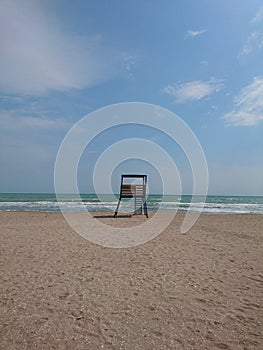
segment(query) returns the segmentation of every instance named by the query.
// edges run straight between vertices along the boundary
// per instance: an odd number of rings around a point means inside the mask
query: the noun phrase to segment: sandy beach
[[[67,223],[61,213],[27,212],[0,212],[1,283],[0,288],[1,310],[0,348],[5,350],[20,349],[127,349],[131,350],[190,349],[221,349],[246,350],[263,348],[262,330],[263,326],[262,298],[263,294],[263,215],[202,215],[189,233],[182,235],[179,230],[184,214],[177,214],[173,222],[155,239],[138,247],[119,249],[108,248],[93,244],[79,236]],[[138,224],[146,219],[140,216],[129,218],[99,218],[112,226],[118,224],[124,226]]]

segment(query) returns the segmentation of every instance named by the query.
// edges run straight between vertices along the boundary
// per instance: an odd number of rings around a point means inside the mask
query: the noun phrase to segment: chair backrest
[[[130,198],[134,197],[135,192],[135,188],[133,188],[137,185],[127,184],[121,184],[121,194],[120,192],[121,197],[126,198]]]
[[[123,198],[129,198],[141,196],[141,197],[145,196],[146,192],[146,189],[147,175],[122,175],[121,180],[120,197]],[[135,183],[131,184],[124,183],[124,180],[128,178],[129,179],[137,179],[141,181],[143,183],[137,184],[139,183],[133,184]]]

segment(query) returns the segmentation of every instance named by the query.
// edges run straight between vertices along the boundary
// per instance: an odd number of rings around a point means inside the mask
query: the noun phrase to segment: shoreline
[[[114,211],[107,211],[97,210],[99,211],[94,210],[90,211],[63,211],[65,212],[59,211],[55,211],[33,210],[0,210],[0,213],[38,213],[59,214],[67,213],[74,214],[84,214],[88,213],[93,214],[107,214],[112,213],[112,215],[114,215]],[[216,215],[214,216],[220,215],[218,216],[224,215],[228,216],[231,215],[235,216],[236,215],[263,215],[263,213],[252,212],[248,213],[242,213],[244,212],[236,213],[230,213],[232,212],[227,213],[217,212],[219,213],[193,212],[189,211],[189,213],[202,216],[203,215],[207,216],[208,215]],[[154,214],[155,213],[163,214],[170,213],[175,213],[179,215],[186,215],[187,211],[184,212],[171,210],[159,211],[153,211],[148,209],[148,213]],[[121,215],[130,214],[130,215],[135,216],[140,216],[138,215],[132,215],[134,213],[130,212],[121,212],[121,211],[117,213],[121,216]]]
[[[61,212],[44,212],[26,211],[12,212],[0,211],[0,254],[1,277],[0,296],[1,304],[0,347],[4,349],[100,349],[200,349],[261,349],[263,342],[262,334],[263,258],[263,215],[245,214],[201,214],[196,223],[187,234],[183,235],[178,231],[185,213],[177,213],[173,221],[159,236],[140,246],[123,249],[107,248],[93,244],[79,236],[66,222]],[[141,216],[117,219],[105,217],[105,212],[92,212],[103,222],[129,227],[132,223],[139,224],[148,220]],[[75,213],[81,216],[87,213]]]

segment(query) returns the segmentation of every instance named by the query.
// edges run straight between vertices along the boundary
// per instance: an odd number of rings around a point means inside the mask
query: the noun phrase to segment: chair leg
[[[120,200],[122,199],[119,199],[116,210],[115,209],[114,219],[117,215],[120,203]]]
[[[148,219],[148,211],[146,201],[144,201],[144,206],[143,204],[144,208],[144,213]]]

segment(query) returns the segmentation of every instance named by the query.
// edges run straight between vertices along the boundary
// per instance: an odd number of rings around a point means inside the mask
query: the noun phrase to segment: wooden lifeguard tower
[[[148,213],[146,201],[146,191],[147,179],[147,175],[143,175],[125,174],[126,175],[121,175],[121,181],[119,201],[118,202],[114,217],[118,216],[117,215],[121,200],[124,198],[134,198],[134,215],[141,215],[143,211],[144,213],[148,219]],[[134,179],[139,180],[140,183],[126,183],[125,179]]]

